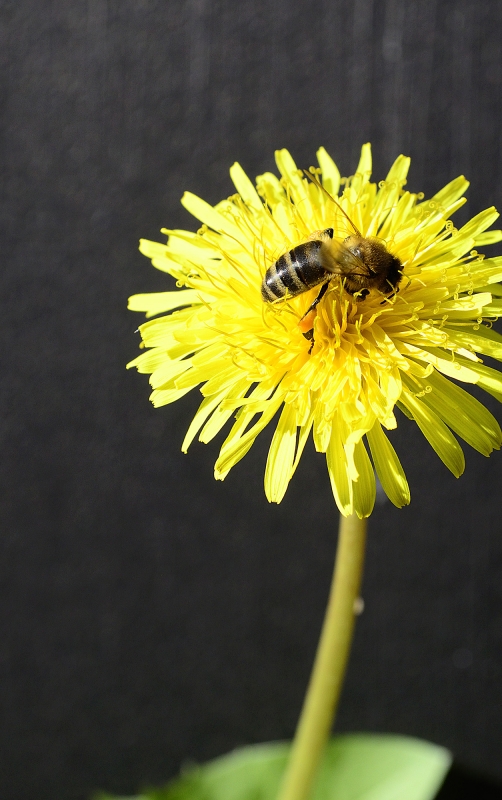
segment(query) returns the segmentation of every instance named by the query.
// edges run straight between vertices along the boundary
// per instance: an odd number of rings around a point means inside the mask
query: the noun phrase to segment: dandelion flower
[[[371,148],[365,144],[354,176],[344,179],[323,147],[318,152],[317,182],[308,180],[285,149],[275,153],[280,179],[270,172],[258,177],[255,186],[236,162],[229,171],[237,193],[213,207],[187,191],[181,202],[203,225],[197,233],[167,229],[168,244],[141,240],[140,249],[156,267],[176,278],[178,290],[131,296],[128,308],[153,317],[139,327],[145,351],[128,365],[150,375],[153,404],[158,407],[172,402],[199,386],[203,399],[181,446],[184,453],[196,436],[207,444],[233,419],[215,465],[215,477],[221,481],[249,450],[259,433],[277,417],[265,471],[265,490],[268,501],[281,502],[311,432],[316,450],[325,454],[332,488],[340,513],[369,516],[375,501],[375,471],[390,500],[399,508],[410,501],[409,488],[403,468],[386,432],[396,428],[395,406],[416,423],[444,464],[458,477],[464,470],[464,455],[456,436],[487,456],[502,443],[501,429],[492,414],[458,384],[475,384],[502,401],[502,374],[482,361],[484,356],[502,360],[502,337],[490,326],[502,313],[502,257],[485,258],[477,249],[502,240],[502,231],[487,230],[499,216],[493,207],[483,211],[457,230],[449,218],[465,203],[466,178],[454,179],[429,200],[404,189],[411,159],[400,155],[379,185],[371,182]],[[319,287],[271,304],[263,301],[260,288],[266,269],[284,253],[306,241],[316,231],[334,227],[334,235],[341,240],[353,234],[351,220],[364,237],[377,237],[403,265],[398,292],[389,296],[373,291],[366,297],[348,292],[342,279],[333,277],[313,319],[313,341],[307,340],[299,324],[319,292]]]

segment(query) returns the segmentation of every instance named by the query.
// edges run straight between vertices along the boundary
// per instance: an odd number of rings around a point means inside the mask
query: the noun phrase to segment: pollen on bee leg
[[[304,334],[312,330],[317,312],[315,308],[308,311],[306,315],[299,321],[298,326],[301,332]]]

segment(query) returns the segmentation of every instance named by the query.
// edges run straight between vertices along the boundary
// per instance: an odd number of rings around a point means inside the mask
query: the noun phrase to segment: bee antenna
[[[317,185],[339,209],[343,214],[349,222],[358,236],[362,237],[362,235],[346,212],[337,201],[325,188],[319,181],[316,176],[312,173],[304,169],[303,171],[307,178]]]

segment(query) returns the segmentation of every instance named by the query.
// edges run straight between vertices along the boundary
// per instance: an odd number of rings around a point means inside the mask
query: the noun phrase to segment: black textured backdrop
[[[0,5],[2,145],[2,293],[0,610],[0,797],[5,800],[81,800],[98,787],[125,793],[174,775],[183,759],[207,759],[242,744],[292,735],[322,619],[335,545],[336,516],[323,457],[309,449],[282,506],[268,506],[261,484],[270,430],[222,485],[211,478],[218,445],[193,445],[187,457],[178,448],[198,402],[196,393],[160,411],[149,406],[147,380],[123,367],[137,353],[139,316],[124,310],[128,294],[172,287],[137,251],[138,237],[159,238],[159,227],[198,227],[178,203],[185,188],[215,202],[233,191],[227,168],[238,159],[252,176],[273,168],[273,149],[287,146],[301,166],[313,164],[317,147],[324,143],[347,175],[353,171],[361,143],[373,141],[377,180],[401,151],[413,157],[409,187],[431,193],[461,172],[471,178],[469,213],[501,201],[502,5],[496,0],[240,0],[4,0]],[[466,475],[456,482],[412,425],[402,418],[395,440],[412,487],[412,506],[402,511],[380,504],[372,519],[364,590],[366,609],[360,620],[337,729],[391,731],[419,735],[450,747],[466,765],[502,778],[502,595],[501,454],[488,460],[469,450]]]

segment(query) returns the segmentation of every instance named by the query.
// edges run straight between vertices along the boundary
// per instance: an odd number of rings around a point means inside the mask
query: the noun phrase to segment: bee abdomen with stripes
[[[272,265],[267,270],[262,283],[261,290],[263,300],[270,303],[283,298],[296,296],[328,280],[332,276],[332,272],[323,265],[322,251],[325,238],[333,239],[333,229],[329,228],[319,234],[323,238],[310,240],[297,246],[283,255]]]

